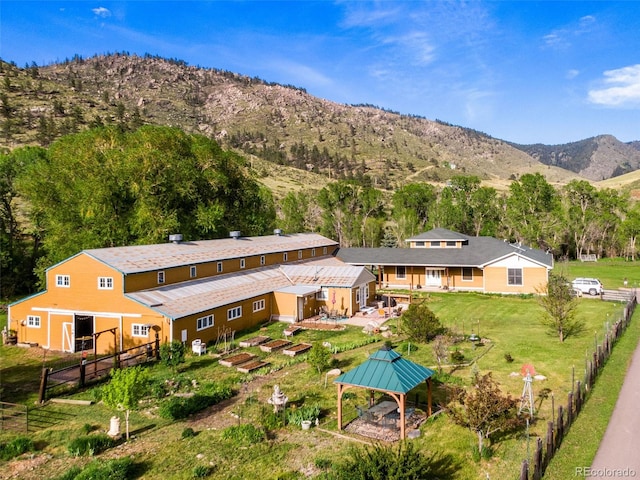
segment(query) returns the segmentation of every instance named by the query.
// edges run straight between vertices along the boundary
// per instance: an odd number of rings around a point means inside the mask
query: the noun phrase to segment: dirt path
[[[582,471],[586,477],[600,480],[605,479],[640,478],[640,416],[637,411],[640,404],[640,343],[634,353],[616,404],[604,436],[589,471]]]

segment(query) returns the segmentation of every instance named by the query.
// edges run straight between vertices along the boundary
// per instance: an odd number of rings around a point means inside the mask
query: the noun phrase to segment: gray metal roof
[[[170,318],[175,319],[193,315],[276,291],[284,291],[296,294],[310,294],[325,286],[350,288],[361,284],[363,278],[370,282],[376,278],[363,267],[346,265],[338,266],[334,265],[335,259],[328,262],[323,258],[294,265],[270,266],[166,285],[146,290],[129,293],[126,296]]]
[[[338,245],[336,242],[318,234],[310,233],[300,234],[231,238],[148,245],[138,245],[85,250],[85,253],[125,274],[144,272],[215,261],[311,248],[329,247],[328,253]]]
[[[359,265],[417,266],[432,267],[483,267],[498,260],[516,254],[548,268],[553,268],[553,256],[538,249],[512,244],[490,237],[474,237],[451,232],[452,236],[448,240],[461,239],[467,242],[460,248],[340,248],[336,254],[337,258],[348,264]],[[435,229],[436,233],[434,238],[443,239],[448,230],[442,229]],[[429,232],[425,232],[423,240],[427,240]]]
[[[436,373],[432,370],[403,358],[400,354],[390,349],[384,347],[371,355],[368,360],[357,367],[337,377],[333,383],[344,384],[383,391],[405,394]]]

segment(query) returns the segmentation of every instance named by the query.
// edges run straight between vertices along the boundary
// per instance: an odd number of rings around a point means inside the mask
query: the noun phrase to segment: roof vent
[[[169,235],[169,241],[170,241],[176,244],[180,243],[183,239],[183,235],[181,234],[171,234],[173,235]]]
[[[277,236],[281,236],[283,232],[282,231],[282,230],[278,228],[279,229],[274,229],[273,233]]]
[[[236,241],[239,237],[240,239],[241,233],[240,231],[231,231],[230,233],[230,237],[236,239]]]

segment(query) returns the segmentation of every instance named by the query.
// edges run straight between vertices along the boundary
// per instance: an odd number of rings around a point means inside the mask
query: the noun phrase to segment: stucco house
[[[378,287],[417,289],[432,288],[510,294],[535,293],[537,288],[547,284],[549,273],[553,267],[553,256],[541,250],[488,237],[473,237],[441,228],[436,228],[406,240],[409,248],[340,248],[336,257],[347,264],[373,267],[378,273]]]
[[[334,257],[337,243],[316,233],[284,235],[277,229],[272,236],[242,237],[239,232],[233,232],[232,238],[200,241],[183,241],[177,234],[170,243],[85,250],[49,268],[46,273],[46,290],[11,304],[8,313],[9,328],[17,330],[19,342],[38,344],[44,348],[70,352],[93,349],[101,353],[127,348],[152,341],[157,332],[162,342],[180,340],[189,344],[197,338],[206,343],[237,331],[244,330],[271,319],[292,322],[313,316],[323,307],[351,316],[375,298],[375,276],[364,267],[345,264]],[[108,331],[114,334],[100,335]]]

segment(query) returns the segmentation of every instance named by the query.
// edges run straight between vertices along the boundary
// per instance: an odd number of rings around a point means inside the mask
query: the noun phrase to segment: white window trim
[[[406,275],[406,266],[396,266],[396,278],[400,280],[404,280],[407,278]],[[401,275],[399,272],[399,268],[405,269],[404,270],[404,271]]]
[[[326,255],[327,253],[327,247],[323,247],[323,255]]]
[[[507,285],[510,286],[523,286],[524,284],[524,273],[522,268],[507,268]],[[509,272],[512,270],[516,270],[520,272],[520,283],[511,283],[510,281],[510,277]]]
[[[197,267],[195,266],[190,266],[190,278],[196,278],[197,276]]]
[[[132,337],[148,337],[150,329],[148,325],[144,324],[133,323],[131,326]],[[137,334],[136,332],[137,329]]]
[[[263,266],[266,264],[266,259],[265,255],[261,255],[260,258],[260,265]]]
[[[285,252],[283,254],[283,260],[284,262],[288,261],[288,254],[289,253]]]
[[[302,259],[303,257],[303,252],[302,250],[298,250],[298,259]]]
[[[40,328],[41,326],[41,316],[30,315],[28,316],[27,317],[27,322],[26,324],[28,328]]]
[[[157,283],[160,284],[164,284],[165,282],[165,272],[163,271],[158,271],[157,274]]]
[[[257,312],[260,311],[265,310],[266,306],[266,303],[264,299],[260,299],[253,302],[253,312]]]
[[[316,300],[325,300],[325,301],[329,299],[329,292],[328,288],[324,287],[322,287],[321,290],[316,293]]]
[[[223,271],[223,262],[217,262],[217,273],[222,273]]]
[[[243,259],[240,259],[240,269],[244,269],[246,265],[246,261],[245,258],[241,258]]]
[[[196,327],[197,331],[200,331],[214,326],[214,316],[213,314],[198,318],[196,322]]]
[[[237,319],[242,317],[242,306],[236,306],[238,307],[234,307],[227,310],[227,320],[230,321]]]
[[[314,248],[312,248],[311,252],[311,256],[314,257],[316,256],[316,249]]]
[[[472,282],[474,279],[473,268],[471,267],[462,267],[461,272],[461,280],[467,282]],[[465,278],[464,272],[465,268],[467,268],[471,270],[471,278]]]
[[[70,286],[70,275],[61,274],[57,274],[56,277],[56,286],[58,287],[65,288],[69,288]]]
[[[98,289],[101,290],[113,290],[113,277],[98,277]]]

